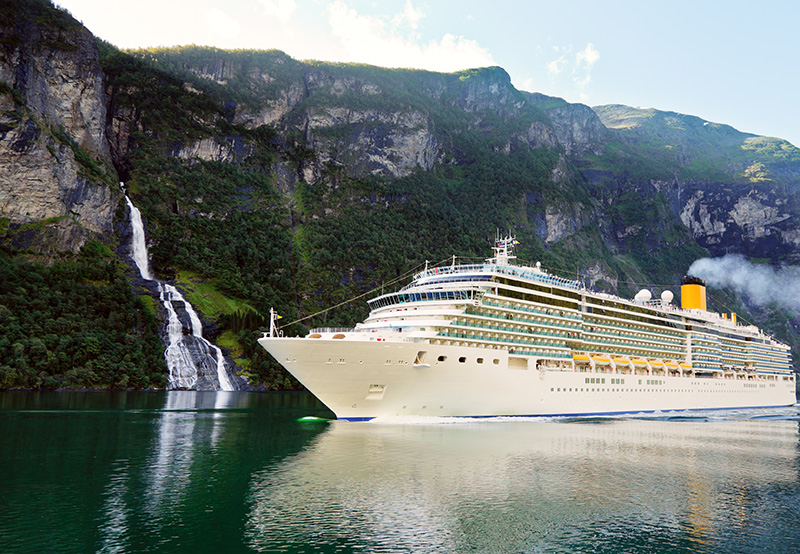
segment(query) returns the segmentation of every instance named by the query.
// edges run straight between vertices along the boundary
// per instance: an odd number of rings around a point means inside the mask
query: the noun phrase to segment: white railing
[[[311,329],[309,333],[312,334],[316,333],[320,334],[327,333],[343,333],[354,332],[357,330],[353,328],[333,328],[327,327],[325,328],[317,328]]]

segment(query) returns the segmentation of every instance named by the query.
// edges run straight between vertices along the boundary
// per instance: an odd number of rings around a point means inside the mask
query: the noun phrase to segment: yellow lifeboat
[[[578,363],[590,363],[590,358],[588,355],[578,354],[573,354],[573,360]]]
[[[642,368],[647,367],[647,360],[646,360],[642,358],[632,358],[631,361],[637,368]]]
[[[673,361],[666,361],[665,364],[666,367],[671,370],[675,370],[679,368],[680,367],[678,363]]]
[[[657,369],[665,369],[665,365],[663,360],[659,359],[650,359],[648,360],[652,368]]]
[[[610,365],[611,361],[610,357],[603,355],[594,355],[591,357],[595,364],[596,365]]]

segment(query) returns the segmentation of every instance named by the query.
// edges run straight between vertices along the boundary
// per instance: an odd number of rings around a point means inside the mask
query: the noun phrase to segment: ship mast
[[[495,244],[493,247],[495,257],[485,260],[489,263],[497,265],[509,265],[510,261],[516,259],[516,257],[513,253],[513,247],[519,243],[511,233],[501,238],[498,231],[495,240]]]

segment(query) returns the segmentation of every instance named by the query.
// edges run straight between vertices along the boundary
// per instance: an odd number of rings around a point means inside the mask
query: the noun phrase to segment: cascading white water
[[[158,283],[160,299],[168,314],[168,319],[166,327],[168,338],[168,344],[165,351],[165,357],[170,374],[169,378],[170,382],[169,388],[174,389],[178,388],[193,389],[197,381],[197,369],[192,356],[184,339],[183,326],[179,319],[173,303],[183,301],[182,295],[173,287],[164,283]],[[195,335],[194,326],[192,321],[192,335]]]
[[[130,212],[133,230],[133,238],[132,243],[133,257],[142,278],[148,280],[154,280],[149,269],[149,262],[143,223],[140,212],[126,195],[125,198]]]
[[[165,356],[169,372],[169,389],[194,389],[198,380],[198,363],[215,366],[220,390],[231,391],[236,390],[228,375],[221,350],[202,337],[202,325],[196,312],[191,305],[174,286],[158,281],[160,299],[168,314],[167,328],[168,341]],[[150,270],[143,222],[139,211],[126,195],[126,201],[130,211],[133,230],[132,248],[134,261],[142,278],[151,281],[155,280]],[[189,317],[190,335],[184,334],[184,328],[178,316],[176,305],[182,304]]]

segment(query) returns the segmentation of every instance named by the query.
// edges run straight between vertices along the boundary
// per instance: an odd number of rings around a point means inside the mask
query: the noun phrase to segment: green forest
[[[163,346],[158,337],[159,322],[147,297],[135,295],[120,263],[106,245],[93,242],[86,245],[79,254],[48,265],[34,264],[6,250],[0,250],[0,389],[27,388],[47,389],[77,387],[82,388],[163,388],[167,385]]]

